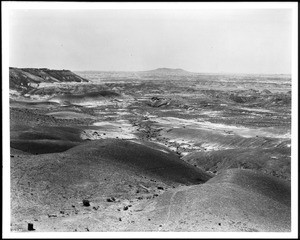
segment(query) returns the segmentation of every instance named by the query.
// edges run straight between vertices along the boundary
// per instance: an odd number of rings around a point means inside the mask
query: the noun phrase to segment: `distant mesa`
[[[9,67],[9,73],[10,89],[21,91],[33,89],[37,87],[41,83],[67,82],[89,82],[88,80],[81,77],[77,75],[69,70],[55,70],[44,68],[17,68]]]
[[[142,71],[142,73],[156,74],[167,75],[188,75],[193,73],[179,68],[173,69],[175,68],[157,68],[157,69],[146,71]]]

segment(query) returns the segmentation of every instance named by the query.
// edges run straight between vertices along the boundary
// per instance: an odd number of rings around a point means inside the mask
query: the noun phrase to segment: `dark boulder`
[[[85,199],[83,201],[83,206],[90,206],[90,201]]]

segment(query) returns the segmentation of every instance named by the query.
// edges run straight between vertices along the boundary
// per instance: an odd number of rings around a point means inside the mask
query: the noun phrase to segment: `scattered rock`
[[[106,201],[109,202],[115,202],[117,200],[113,197],[109,197],[111,198],[107,198]]]
[[[99,206],[95,207],[94,205],[93,209],[96,210],[100,209],[99,208]]]
[[[124,206],[123,209],[124,211],[128,210],[128,206]]]
[[[148,192],[150,191],[150,189],[141,184],[139,184],[140,186]]]
[[[34,231],[35,229],[33,227],[33,223],[28,223],[28,231]]]
[[[48,214],[49,219],[50,218],[53,217],[57,217],[57,215],[55,214]]]
[[[83,206],[90,206],[90,204],[89,200],[84,199],[82,202],[83,202]]]

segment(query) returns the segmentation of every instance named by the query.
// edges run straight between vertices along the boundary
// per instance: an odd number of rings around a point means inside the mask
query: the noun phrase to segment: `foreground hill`
[[[188,231],[221,232],[226,231],[265,232],[290,231],[291,217],[291,211],[290,207],[291,199],[290,184],[277,178],[251,170],[231,169],[225,171],[201,185],[183,186],[169,191],[145,204],[141,204],[138,208],[143,209],[143,214],[135,217],[139,220],[139,224],[128,226],[130,231]]]
[[[31,155],[25,153],[26,149],[11,149],[11,175],[12,229],[20,231],[26,230],[27,222],[34,221],[37,231],[52,231],[58,229],[68,231],[73,231],[77,229],[82,232],[85,226],[91,228],[91,224],[97,225],[98,229],[106,229],[106,222],[112,223],[115,219],[119,222],[118,218],[124,211],[129,213],[128,204],[132,206],[138,202],[156,197],[167,189],[182,185],[187,185],[203,183],[211,178],[208,174],[180,160],[177,155],[160,145],[141,141],[130,141],[107,139],[108,140],[89,141],[61,153]],[[82,199],[87,199],[92,203],[89,208],[82,206]],[[86,222],[84,218],[94,216]],[[99,216],[103,220],[95,221]],[[82,226],[81,219],[86,223]]]
[[[290,183],[252,170],[229,169],[212,178],[208,177],[205,173],[180,162],[174,155],[158,145],[149,145],[145,142],[117,141],[111,139],[104,141],[94,141],[71,149],[63,153],[36,155],[25,155],[20,151],[14,151],[14,156],[11,160],[12,202],[12,231],[26,231],[27,223],[32,222],[37,231],[169,231],[202,231],[206,232],[213,231],[217,232],[226,231],[263,232],[290,231],[291,218],[290,197]],[[90,206],[83,206],[83,199],[90,200]],[[197,182],[203,184],[195,185],[190,185]]]
[[[37,87],[41,83],[67,82],[89,82],[89,81],[77,75],[69,70],[55,70],[44,68],[14,68],[10,67],[9,71],[10,85],[10,89],[17,90],[19,91],[32,89]]]

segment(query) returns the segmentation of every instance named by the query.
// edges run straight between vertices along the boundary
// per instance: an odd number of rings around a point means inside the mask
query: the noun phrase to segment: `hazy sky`
[[[272,10],[268,9],[260,10],[250,9],[238,10],[123,10],[11,10],[9,17],[9,64],[13,67],[44,67],[56,69],[85,70],[148,70],[161,67],[180,68],[190,71],[198,72],[267,73],[291,73],[291,20],[291,10],[277,9]]]

